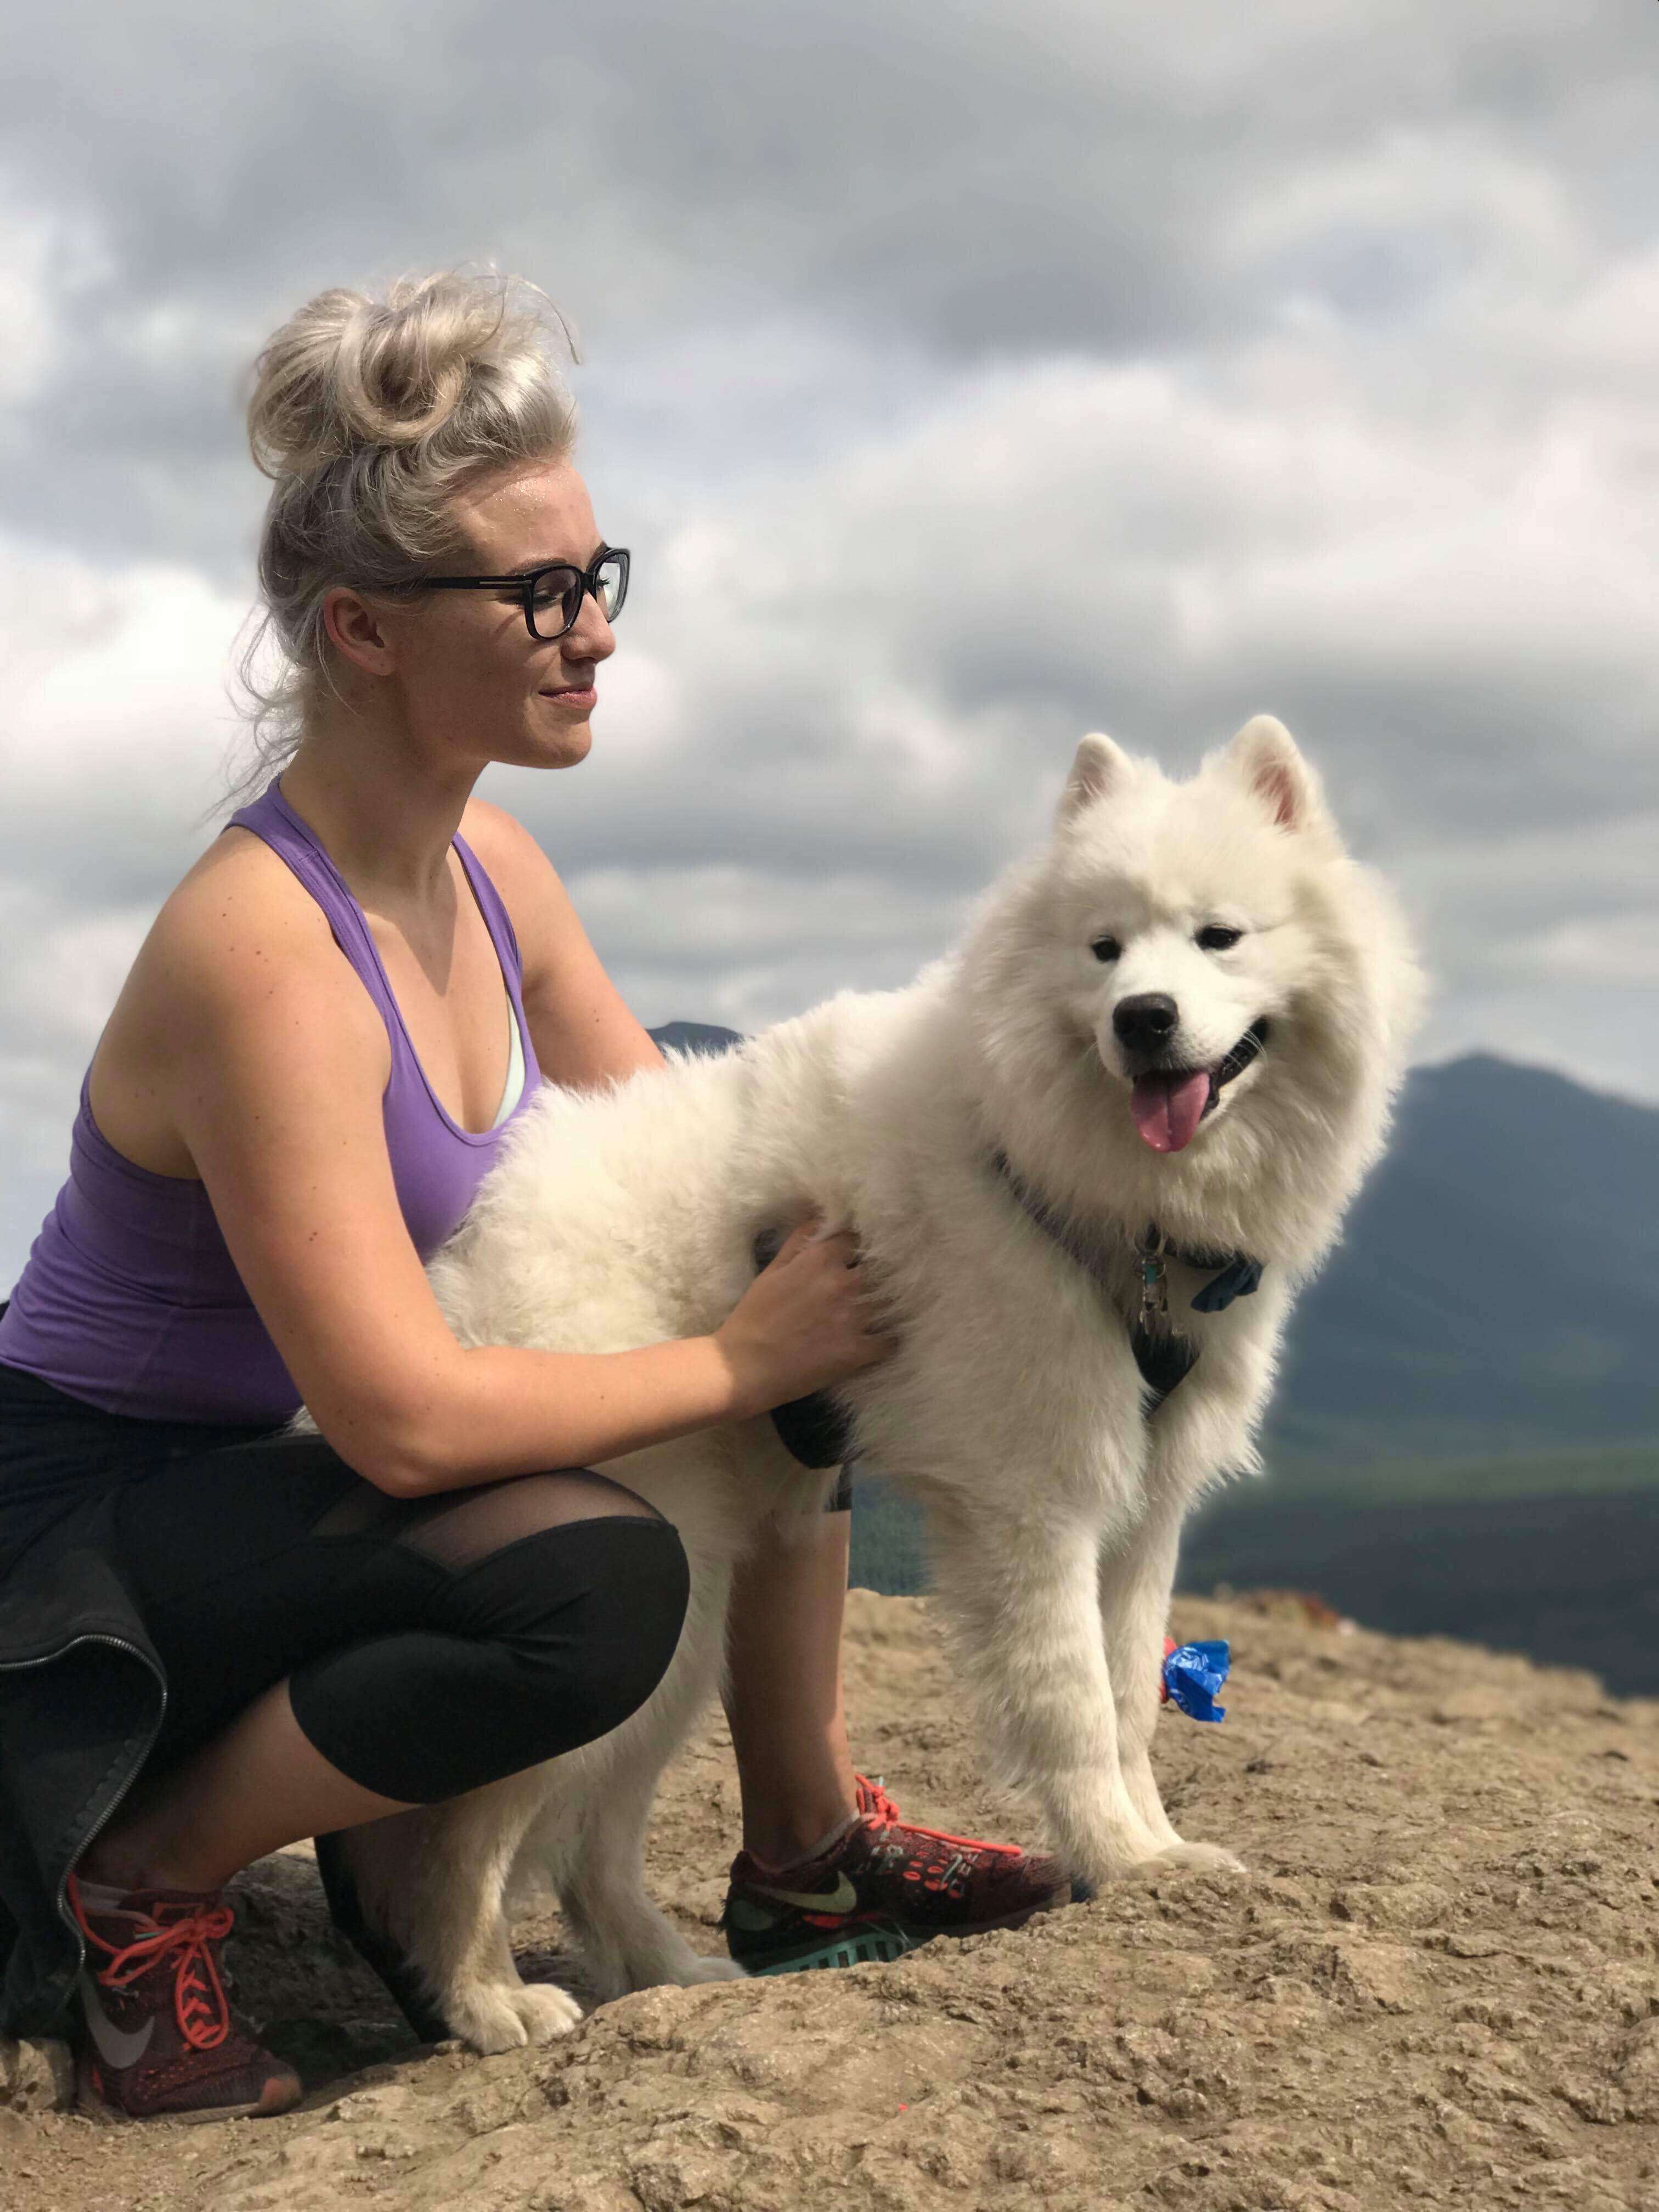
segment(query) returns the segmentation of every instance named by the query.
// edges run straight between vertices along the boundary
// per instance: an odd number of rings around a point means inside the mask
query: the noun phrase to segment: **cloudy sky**
[[[242,448],[237,380],[266,331],[317,289],[470,258],[523,271],[556,295],[582,334],[583,459],[605,534],[635,549],[635,581],[586,764],[566,777],[493,771],[483,787],[537,831],[639,1013],[758,1022],[848,983],[896,983],[951,939],[968,900],[1043,823],[1077,735],[1097,726],[1181,769],[1259,708],[1279,713],[1319,763],[1355,845],[1402,883],[1426,941],[1439,994],[1425,1057],[1484,1047],[1659,1102],[1659,5],[1644,0],[622,0],[582,10],[526,0],[54,0],[0,33],[0,1288],[10,1282],[63,1173],[78,1079],[143,929],[214,826],[205,817],[242,744],[226,690],[264,489]]]

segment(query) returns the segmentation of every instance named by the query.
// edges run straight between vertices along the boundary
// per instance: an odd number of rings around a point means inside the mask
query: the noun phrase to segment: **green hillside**
[[[1227,1551],[1248,1536],[1252,1558],[1291,1508],[1322,1506],[1327,1522],[1374,1507],[1466,1506],[1474,1522],[1484,1509],[1509,1502],[1659,1496],[1658,1446],[1502,1455],[1481,1459],[1377,1457],[1358,1464],[1313,1456],[1301,1463],[1280,1455],[1265,1477],[1237,1481],[1224,1490],[1194,1516],[1186,1554],[1224,1577],[1236,1563]],[[857,1484],[852,1578],[855,1584],[891,1594],[914,1594],[926,1586],[925,1547],[921,1516],[915,1507],[884,1482],[872,1477]]]
[[[1271,1453],[1268,1473],[1259,1480],[1238,1483],[1222,1493],[1228,1503],[1241,1505],[1258,1497],[1265,1510],[1277,1502],[1325,1500],[1354,1504],[1468,1500],[1561,1495],[1612,1495],[1659,1489],[1659,1445],[1605,1446],[1480,1455],[1408,1455],[1389,1451],[1387,1431],[1378,1431],[1370,1451],[1302,1453],[1284,1447]]]
[[[1448,1464],[1555,1455],[1571,1462],[1604,1448],[1659,1445],[1659,1110],[1593,1092],[1550,1072],[1473,1054],[1410,1076],[1389,1152],[1353,1208],[1339,1249],[1296,1310],[1272,1420],[1270,1459],[1287,1471],[1322,1458],[1334,1468],[1392,1461]]]

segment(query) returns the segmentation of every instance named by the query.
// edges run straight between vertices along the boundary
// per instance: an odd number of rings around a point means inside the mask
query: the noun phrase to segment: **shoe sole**
[[[889,1963],[938,1939],[961,1940],[974,1936],[1021,1928],[1039,1915],[1056,1909],[1069,1900],[1069,1890],[1056,1890],[1048,1898],[1015,1914],[957,1929],[943,1929],[909,1936],[896,1925],[867,1927],[842,1936],[829,1936],[815,1946],[755,1964],[738,1959],[751,1978],[797,1972],[846,1967],[862,1964]]]
[[[846,1967],[857,1965],[890,1962],[927,1942],[932,1937],[908,1938],[896,1929],[865,1929],[846,1937],[827,1938],[817,1947],[768,1960],[763,1965],[738,1960],[751,1978],[806,1971]]]
[[[183,2125],[202,2124],[246,2118],[275,2118],[292,2110],[303,2098],[303,2085],[295,2081],[293,2094],[283,2094],[280,2102],[267,2105],[264,2096],[252,2103],[233,2106],[212,2106],[179,2111],[160,2110],[151,2113],[134,2114],[110,2104],[88,2087],[77,2085],[75,2109],[83,2117],[106,2124],[125,2124],[160,2120]]]

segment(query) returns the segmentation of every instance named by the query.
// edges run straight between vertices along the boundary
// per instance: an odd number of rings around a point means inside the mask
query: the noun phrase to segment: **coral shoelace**
[[[926,1838],[931,1843],[947,1847],[950,1853],[988,1854],[1018,1858],[1021,1855],[1018,1846],[971,1838],[904,1821],[897,1808],[878,1780],[873,1783],[862,1775],[855,1775],[858,1810],[878,1828],[902,1827],[907,1834]],[[918,1856],[943,1859],[948,1853],[944,1851]]]
[[[100,1984],[113,1990],[126,1989],[175,1953],[173,1999],[178,2027],[188,2045],[200,2051],[222,2045],[231,2031],[228,2002],[210,1946],[223,1941],[232,1931],[235,1915],[228,1905],[189,1907],[159,1903],[149,1914],[155,1929],[124,1946],[113,1945],[88,1925],[82,1907],[80,1915],[84,1934],[109,1956],[108,1963],[96,1971]]]

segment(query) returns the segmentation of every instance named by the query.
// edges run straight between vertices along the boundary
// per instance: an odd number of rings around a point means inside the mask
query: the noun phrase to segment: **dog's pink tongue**
[[[1185,1147],[1194,1135],[1210,1094],[1211,1079],[1206,1070],[1185,1074],[1149,1073],[1134,1079],[1130,1106],[1139,1134],[1152,1149],[1161,1152],[1174,1152]]]

